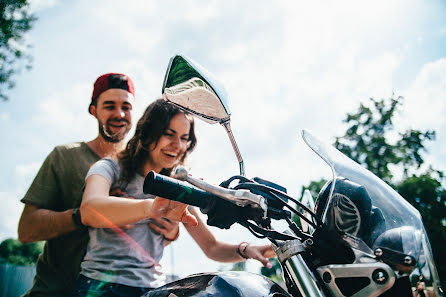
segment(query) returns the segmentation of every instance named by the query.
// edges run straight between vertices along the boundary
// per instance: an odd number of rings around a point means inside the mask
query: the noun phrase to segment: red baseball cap
[[[109,89],[122,89],[127,91],[135,96],[134,86],[133,82],[130,77],[124,74],[118,73],[108,73],[102,75],[98,77],[94,84],[94,87],[92,95],[91,102],[88,109],[90,113],[90,106],[96,103],[97,98],[104,92]]]

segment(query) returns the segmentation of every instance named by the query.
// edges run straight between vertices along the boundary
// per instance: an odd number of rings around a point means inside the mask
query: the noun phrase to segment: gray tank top
[[[86,254],[81,265],[81,274],[92,279],[115,283],[123,284],[128,286],[153,288],[161,286],[165,283],[165,276],[158,262],[162,258],[164,246],[164,241],[163,236],[155,233],[149,228],[148,223],[150,219],[137,222],[134,227],[129,229],[111,228],[93,228],[89,227],[89,241]],[[153,199],[154,195],[148,195],[143,193],[143,187],[144,177],[138,174],[135,177],[130,183],[123,185],[118,183],[120,175],[120,168],[116,160],[108,158],[104,158],[93,165],[88,172],[86,178],[94,174],[98,174],[105,177],[111,183],[111,189],[119,187],[126,192],[128,196],[138,199]]]

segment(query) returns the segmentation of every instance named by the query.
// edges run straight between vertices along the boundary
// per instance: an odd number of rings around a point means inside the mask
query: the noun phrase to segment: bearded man
[[[85,253],[88,240],[88,232],[82,224],[79,209],[85,176],[90,166],[103,157],[113,157],[124,148],[125,144],[124,140],[132,125],[132,108],[135,98],[134,84],[126,74],[109,73],[101,76],[95,81],[89,111],[98,121],[99,132],[95,139],[87,142],[78,142],[57,146],[47,157],[26,194],[21,201],[25,204],[19,223],[18,234],[20,242],[46,241],[43,252],[38,259],[36,266],[36,273],[32,288],[23,296],[32,297],[37,296],[56,297],[69,296],[72,291],[80,270],[80,264]]]

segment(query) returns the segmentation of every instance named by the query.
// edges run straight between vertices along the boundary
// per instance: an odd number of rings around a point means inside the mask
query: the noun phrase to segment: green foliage
[[[303,186],[301,192],[301,196],[303,195],[305,190],[308,189],[311,193],[312,196],[315,200],[323,186],[327,181],[327,180],[321,178],[320,180],[316,181],[311,181],[309,185],[305,186]]]
[[[421,175],[414,175],[404,180],[397,185],[397,191],[410,203],[420,211],[432,248],[436,265],[444,288],[446,283],[446,266],[445,262],[446,256],[446,251],[443,246],[446,241],[446,221],[445,217],[446,211],[446,190],[441,183],[443,176],[441,172],[431,170]]]
[[[36,262],[38,257],[41,253],[43,249],[43,242],[26,243],[24,244],[21,243],[16,239],[9,238],[0,243],[0,262],[4,262],[19,265],[31,265]]]
[[[6,90],[14,87],[13,75],[20,71],[23,66],[28,69],[31,67],[31,57],[25,53],[29,47],[24,37],[27,32],[31,29],[33,24],[36,19],[33,15],[29,13],[29,4],[28,0],[0,0],[0,11],[1,15],[0,24],[0,99],[5,101],[9,98],[6,95]],[[19,63],[24,60],[24,64]]]
[[[266,267],[262,266],[261,269],[261,274],[269,278],[273,281],[279,283],[283,281],[282,279],[281,272],[281,267],[279,262],[278,259],[274,258],[269,260],[272,264],[272,268],[270,269]]]
[[[435,260],[441,279],[446,281],[446,265],[444,261],[446,254],[442,246],[446,241],[445,212],[446,208],[445,191],[442,185],[443,173],[430,168],[424,173],[416,175],[424,161],[421,153],[426,152],[425,141],[435,140],[435,131],[428,131],[408,130],[403,133],[395,133],[392,120],[399,108],[403,103],[403,97],[392,98],[377,101],[371,98],[371,108],[361,104],[356,113],[348,114],[346,120],[348,127],[345,135],[336,139],[335,146],[345,154],[369,170],[392,186],[410,203],[420,211],[433,251]],[[388,165],[397,165],[402,174],[402,180],[396,182]],[[393,134],[393,142],[389,140]]]
[[[327,180],[321,178],[320,180],[316,181],[311,181],[309,185],[305,186],[302,187],[301,192],[301,198],[303,195],[305,190],[307,189],[310,191],[311,195],[315,201],[317,197],[324,184],[325,184]],[[298,228],[302,228],[300,217],[294,214],[292,216],[292,221],[297,224]]]
[[[242,262],[238,262],[234,264],[231,270],[232,271],[245,271],[246,269],[246,262],[244,261]]]
[[[442,172],[430,168],[423,173],[418,172],[424,163],[422,154],[426,151],[425,142],[435,140],[435,131],[408,130],[402,133],[396,133],[393,120],[403,102],[403,97],[396,98],[392,95],[389,99],[376,100],[371,98],[368,106],[361,103],[355,113],[348,113],[344,122],[348,125],[344,135],[336,138],[335,146],[346,155],[366,168],[392,186],[410,203],[420,212],[433,250],[434,257],[443,287],[446,287],[446,250],[442,247],[446,241],[446,190],[443,186],[444,177]],[[315,199],[325,181],[312,181],[309,185],[302,188],[302,195],[305,189],[309,189]],[[400,170],[402,179],[396,181],[388,164],[396,165],[394,170]]]
[[[348,113],[347,117],[344,121],[348,126],[345,135],[336,138],[335,146],[342,152],[369,170],[389,184],[392,185],[393,174],[388,166],[390,164],[402,166],[404,175],[406,178],[412,168],[419,169],[424,162],[421,153],[426,151],[424,144],[426,140],[435,140],[435,131],[427,131],[423,132],[416,130],[409,130],[402,133],[394,133],[394,126],[392,120],[399,108],[403,103],[404,98],[400,96],[396,98],[393,96],[387,99],[377,100],[370,98],[370,107],[361,103],[359,109],[354,113]]]

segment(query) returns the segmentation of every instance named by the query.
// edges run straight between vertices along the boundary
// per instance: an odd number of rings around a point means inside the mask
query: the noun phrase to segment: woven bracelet
[[[245,242],[241,242],[238,246],[236,250],[236,253],[241,257],[245,259],[249,259],[250,258],[246,256],[246,250],[249,245],[249,243],[244,241]],[[241,252],[240,248],[243,246],[241,245],[245,245],[244,246],[242,250]]]

